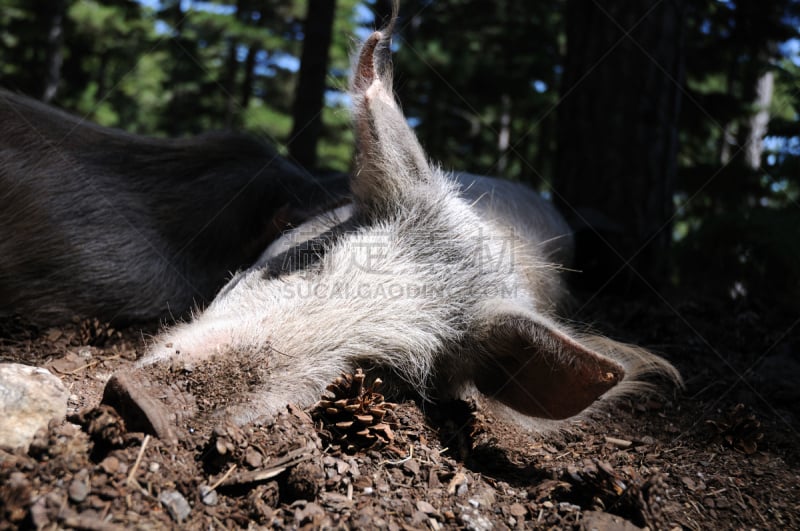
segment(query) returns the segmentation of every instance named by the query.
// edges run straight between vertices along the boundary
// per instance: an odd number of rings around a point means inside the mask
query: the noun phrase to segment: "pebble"
[[[489,531],[495,528],[494,527],[493,523],[484,516],[480,514],[476,509],[469,509],[465,510],[459,515],[464,528],[470,531]]]
[[[403,463],[403,468],[415,476],[420,473],[420,469],[419,462],[415,459],[411,458]]]
[[[485,487],[480,489],[475,496],[469,500],[470,504],[473,504],[473,501],[476,502],[475,507],[480,506],[486,507],[490,507],[494,505],[496,498],[495,493],[493,489],[489,487]]]
[[[263,461],[263,456],[256,449],[252,447],[248,447],[245,453],[244,459],[246,464],[253,469],[261,468]]]
[[[417,509],[422,512],[426,514],[435,514],[439,512],[428,502],[423,500],[419,500],[416,504]]]
[[[84,501],[87,497],[91,489],[87,482],[81,479],[73,479],[70,483],[68,490],[68,494],[70,499],[74,502],[78,503]]]
[[[203,503],[208,506],[214,506],[218,504],[219,498],[216,490],[212,490],[209,485],[200,485],[199,490],[200,498]]]
[[[613,514],[596,511],[583,511],[580,529],[587,531],[635,531],[640,529],[631,522]]]
[[[512,516],[520,518],[525,516],[528,512],[526,508],[521,504],[517,503],[513,503],[509,508],[509,512]]]
[[[0,445],[16,448],[21,447],[27,449],[35,434],[39,429],[46,428],[51,420],[62,420],[66,414],[69,392],[59,378],[45,369],[21,364],[5,363],[0,365],[0,409],[3,413],[0,417]]]
[[[182,522],[189,516],[191,509],[187,501],[182,494],[174,490],[165,490],[160,493],[159,500],[173,519],[178,523]]]
[[[119,459],[113,456],[109,456],[101,461],[100,466],[107,474],[112,475],[118,471],[120,467],[120,463]]]

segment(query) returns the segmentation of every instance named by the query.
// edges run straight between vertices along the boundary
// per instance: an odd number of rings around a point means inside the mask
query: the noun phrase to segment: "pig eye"
[[[290,249],[274,257],[268,261],[265,268],[262,273],[263,278],[268,279],[272,279],[277,278],[300,271],[306,271],[318,269],[321,260],[331,245],[332,241],[328,238],[324,237],[319,237],[301,243]]]
[[[302,242],[284,252],[273,257],[268,261],[261,275],[266,279],[273,279],[300,271],[318,271],[321,267],[322,259],[331,248],[349,231],[353,230],[356,221],[351,219],[338,224],[326,232]]]

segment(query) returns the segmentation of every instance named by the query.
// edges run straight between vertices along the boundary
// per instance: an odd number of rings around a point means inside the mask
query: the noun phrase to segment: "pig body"
[[[142,320],[183,314],[194,304],[209,301],[235,270],[250,265],[262,250],[291,222],[298,222],[327,200],[326,187],[333,193],[334,186],[319,185],[264,144],[243,135],[213,134],[188,139],[154,139],[96,126],[25,97],[0,90],[0,316],[18,314],[37,323],[52,324],[80,315],[118,321]]]
[[[396,389],[410,391],[430,400],[482,392],[497,408],[521,419],[558,420],[574,416],[593,404],[599,396],[641,390],[640,376],[652,371],[678,378],[670,364],[647,352],[598,337],[580,337],[558,324],[553,314],[564,294],[557,270],[570,258],[572,241],[566,224],[550,205],[520,185],[468,175],[449,175],[430,165],[392,96],[388,32],[375,32],[362,47],[351,84],[358,149],[357,168],[349,180],[354,202],[304,224],[274,243],[252,268],[236,275],[204,312],[160,337],[138,369],[148,374],[167,365],[180,387],[181,374],[219,373],[222,366],[246,366],[247,377],[225,403],[210,406],[242,423],[292,403],[311,406],[335,377],[358,366],[380,375]],[[217,381],[198,385],[195,376],[180,403],[220,395]]]

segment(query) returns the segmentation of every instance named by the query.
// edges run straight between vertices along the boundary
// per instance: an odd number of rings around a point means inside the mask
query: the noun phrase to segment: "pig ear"
[[[429,166],[424,152],[406,121],[393,95],[391,72],[391,54],[390,43],[392,27],[374,32],[364,43],[360,51],[351,82],[351,96],[353,100],[353,116],[357,142],[357,153],[356,168],[351,178],[351,189],[357,205],[363,209],[380,212],[400,203],[414,194],[415,187],[422,183],[431,182],[437,177]]]
[[[474,376],[474,382],[480,392],[528,416],[550,419],[564,419],[581,412],[623,379],[625,372],[621,365],[585,347],[549,322],[524,313],[502,312],[493,315],[483,326],[477,337],[479,347],[484,357]]]

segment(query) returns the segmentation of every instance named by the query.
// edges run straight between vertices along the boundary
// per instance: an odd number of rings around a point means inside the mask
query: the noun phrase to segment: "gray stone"
[[[583,531],[637,531],[641,529],[629,521],[621,517],[612,514],[596,511],[584,511],[580,529]]]
[[[199,492],[201,500],[204,504],[210,506],[214,506],[218,504],[219,499],[216,490],[211,490],[210,486],[206,485],[201,485],[199,488]]]
[[[464,529],[471,531],[491,531],[494,527],[491,521],[480,513],[477,509],[470,507],[462,508],[459,516]]]
[[[11,363],[0,364],[0,428],[0,445],[11,447],[28,447],[35,433],[42,428],[46,428],[51,420],[62,420],[66,414],[69,392],[59,378],[43,368]]]
[[[68,488],[68,494],[70,499],[75,502],[79,503],[85,500],[90,492],[90,487],[85,479],[76,478],[72,480]]]
[[[192,509],[182,494],[174,490],[167,490],[160,493],[159,500],[164,506],[170,515],[176,522],[181,523],[188,517]]]

